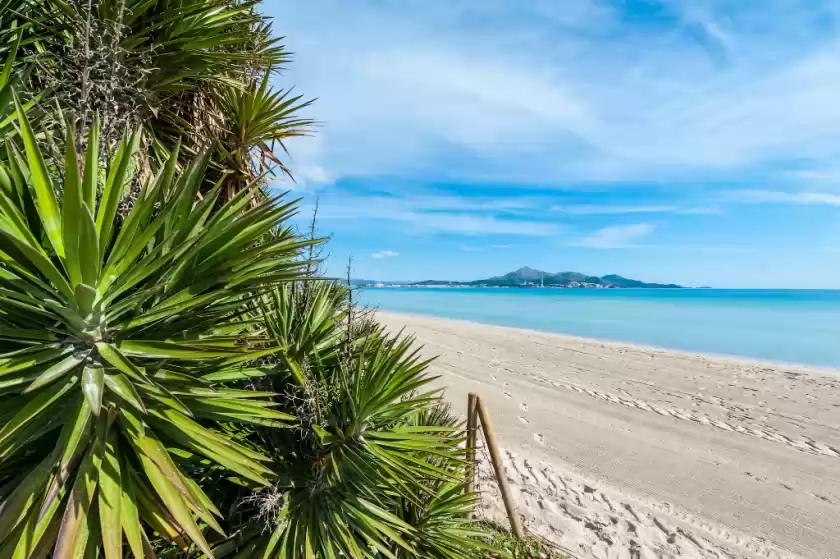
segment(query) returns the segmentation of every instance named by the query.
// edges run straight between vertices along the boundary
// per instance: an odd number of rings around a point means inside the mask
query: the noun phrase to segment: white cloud
[[[557,225],[552,223],[536,221],[503,219],[493,216],[478,216],[462,213],[433,213],[419,214],[410,212],[402,217],[416,226],[442,231],[472,235],[509,235],[532,236],[550,236],[556,234],[561,228]]]
[[[526,197],[509,196],[505,197],[484,195],[467,197],[449,194],[441,194],[413,194],[402,197],[409,200],[411,207],[419,210],[430,211],[457,211],[480,212],[529,212],[540,206],[538,202]]]
[[[489,235],[550,236],[559,232],[563,227],[555,223],[522,217],[518,211],[516,216],[508,215],[507,207],[516,208],[518,204],[501,199],[472,200],[453,196],[367,196],[344,191],[324,191],[319,199],[318,218],[324,222],[336,220],[357,222],[369,230],[372,222],[400,224],[402,232],[411,234],[440,232],[467,235]],[[308,215],[303,209],[301,215]]]
[[[557,212],[578,215],[600,215],[623,214],[646,213],[659,213],[678,212],[678,207],[667,205],[655,205],[641,206],[619,205],[579,204],[575,205],[558,205],[552,206],[551,210]]]
[[[284,25],[298,33],[288,38],[298,57],[287,77],[319,100],[311,111],[324,122],[317,141],[306,147],[305,164],[328,170],[329,177],[406,174],[477,179],[491,178],[555,184],[571,180],[621,180],[654,177],[695,177],[698,172],[727,173],[786,158],[831,158],[840,139],[840,105],[835,101],[840,85],[840,44],[828,34],[826,21],[836,15],[830,2],[772,0],[762,3],[659,2],[662,15],[640,24],[621,10],[623,3],[576,0],[567,12],[546,2],[401,3],[398,9],[363,0],[349,4],[327,0],[315,0],[283,14]],[[332,23],[320,17],[325,11],[334,14]]]
[[[820,192],[792,192],[761,190],[731,190],[722,192],[720,196],[722,200],[746,203],[771,203],[786,204],[809,205],[821,205],[840,206],[840,195]]]
[[[400,255],[400,253],[395,251],[387,250],[382,250],[384,251],[379,251],[371,254],[371,257],[375,259],[382,259],[396,257]]]
[[[582,239],[577,245],[593,248],[621,248],[630,245],[635,241],[652,233],[655,229],[655,225],[650,223],[641,223],[637,224],[605,227]]]
[[[792,178],[797,181],[807,181],[812,183],[829,184],[840,184],[840,168],[832,167],[828,168],[807,169],[788,171],[785,175]]]
[[[707,207],[690,207],[679,209],[676,213],[680,214],[689,215],[717,215],[725,212],[719,207],[709,206]]]
[[[323,167],[316,165],[309,167],[303,167],[298,170],[296,178],[299,182],[305,181],[307,183],[323,184],[332,182],[333,178]]]
[[[717,214],[721,213],[721,209],[716,207],[697,207],[689,206],[683,207],[672,205],[641,205],[577,204],[575,205],[555,205],[551,207],[551,211],[573,215],[610,215],[656,213],[670,213],[684,215],[704,215]]]

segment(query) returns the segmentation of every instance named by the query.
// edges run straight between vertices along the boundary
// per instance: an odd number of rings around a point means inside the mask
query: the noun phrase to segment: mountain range
[[[602,276],[593,276],[576,272],[566,272],[552,273],[534,269],[526,266],[503,275],[484,279],[463,282],[444,280],[429,280],[414,282],[403,282],[395,281],[387,282],[355,279],[351,281],[355,285],[404,285],[427,286],[435,285],[489,287],[526,287],[531,286],[601,288],[681,288],[682,286],[674,284],[649,283],[627,278],[614,274]]]

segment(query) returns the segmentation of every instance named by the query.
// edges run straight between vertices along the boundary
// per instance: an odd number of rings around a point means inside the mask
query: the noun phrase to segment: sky
[[[326,273],[342,276],[351,255],[353,277],[377,280],[480,279],[527,266],[552,272],[573,271],[695,286],[840,289],[840,0],[378,0],[267,1],[267,12],[294,58],[274,84],[318,100],[304,114],[319,121],[312,136],[288,142],[295,183],[279,179],[273,186],[302,199],[297,224],[304,229],[317,203],[319,233],[330,236]]]

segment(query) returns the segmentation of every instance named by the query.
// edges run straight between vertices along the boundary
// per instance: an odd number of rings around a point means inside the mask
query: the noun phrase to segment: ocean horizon
[[[424,288],[368,288],[360,290],[360,303],[388,311],[457,319],[694,352],[840,369],[840,320],[840,290],[716,289],[568,289]]]

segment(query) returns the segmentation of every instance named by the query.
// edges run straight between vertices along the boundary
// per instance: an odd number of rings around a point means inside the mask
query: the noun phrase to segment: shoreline
[[[621,557],[830,559],[838,556],[840,542],[840,384],[836,371],[801,365],[782,365],[737,357],[721,357],[457,320],[379,311],[376,316],[390,330],[416,335],[424,357],[440,356],[430,365],[455,413],[464,415],[467,392],[479,393],[491,414],[503,451],[508,479],[526,526],[581,559]],[[500,518],[499,498],[490,491],[483,494],[482,507],[486,516]],[[479,464],[479,483],[492,488],[486,464]]]
[[[375,309],[376,315],[388,319],[398,320],[400,316],[415,319],[429,319],[460,323],[467,325],[495,328],[518,331],[522,333],[538,335],[546,335],[577,342],[598,344],[671,354],[676,354],[692,358],[699,358],[730,362],[735,365],[798,369],[810,374],[833,376],[840,376],[840,368],[803,363],[787,362],[741,355],[696,351],[620,340],[608,338],[581,336],[548,330],[544,330],[465,319],[444,317],[437,315],[399,312]]]

